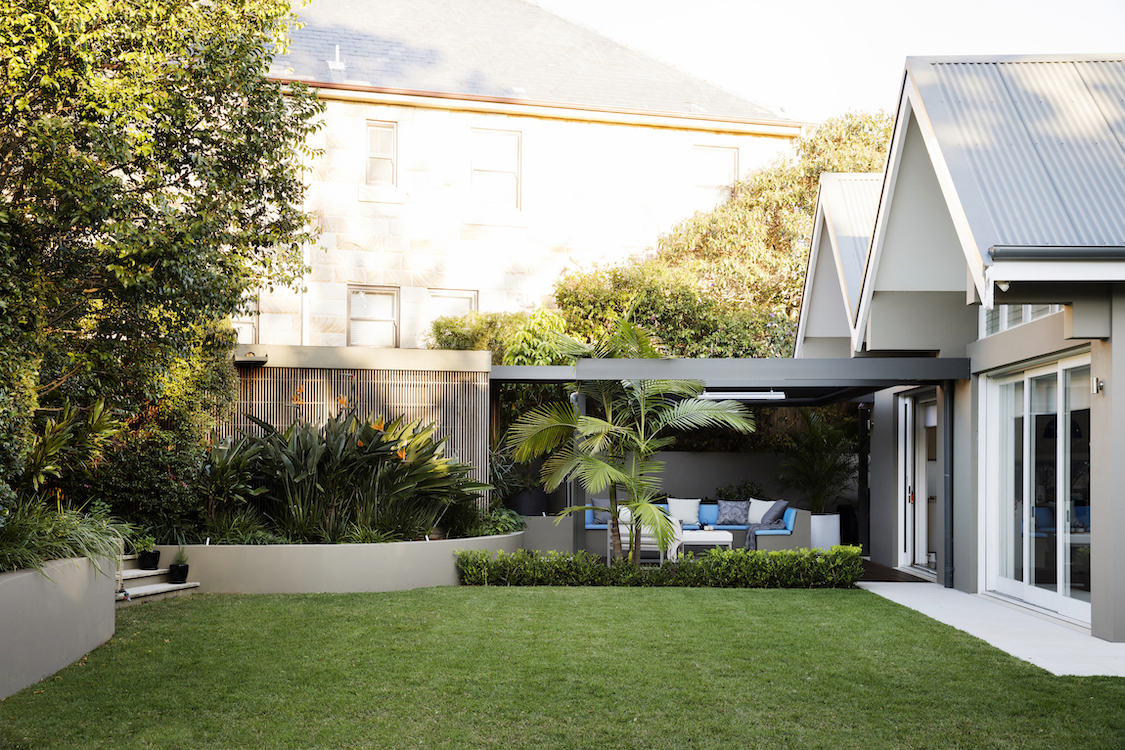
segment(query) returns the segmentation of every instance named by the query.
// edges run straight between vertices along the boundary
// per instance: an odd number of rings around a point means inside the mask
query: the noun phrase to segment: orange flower
[[[383,431],[384,427],[384,420],[382,416],[379,416],[376,420],[371,426],[374,429],[378,431]]]
[[[303,396],[303,385],[291,396],[291,403],[297,405],[301,405],[305,403]]]
[[[363,448],[364,446],[364,442],[361,440],[357,440],[357,443],[358,447]]]
[[[347,407],[347,395],[338,395],[336,398],[338,405],[342,407]]]
[[[406,459],[406,451],[405,447],[401,447],[397,452],[399,459],[405,461]]]

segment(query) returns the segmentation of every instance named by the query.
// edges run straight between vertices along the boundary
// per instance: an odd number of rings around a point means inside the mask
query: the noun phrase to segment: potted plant
[[[169,567],[169,582],[175,584],[182,584],[187,582],[188,572],[189,567],[188,562],[188,557],[184,548],[180,546],[173,560]]]
[[[855,444],[842,427],[830,423],[822,412],[802,408],[799,412],[804,429],[790,434],[778,478],[780,485],[786,489],[793,489],[804,495],[811,512],[811,547],[827,550],[840,543],[840,517],[838,513],[829,513],[830,507],[854,483],[857,464]]]
[[[159,563],[160,552],[155,549],[155,538],[151,535],[142,535],[135,538],[133,543],[134,549],[138,557],[138,563],[141,570],[154,570],[158,569]]]
[[[501,447],[490,449],[490,483],[493,487],[494,497],[498,497],[504,505],[522,516],[539,516],[547,512],[548,506],[547,494],[533,476],[535,468],[530,464],[522,464],[515,461],[508,450]]]

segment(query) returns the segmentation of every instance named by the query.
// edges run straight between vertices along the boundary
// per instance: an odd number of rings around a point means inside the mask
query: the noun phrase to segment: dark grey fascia
[[[1125,246],[1036,246],[996,245],[989,248],[989,254],[994,261],[1080,261],[1125,260]]]

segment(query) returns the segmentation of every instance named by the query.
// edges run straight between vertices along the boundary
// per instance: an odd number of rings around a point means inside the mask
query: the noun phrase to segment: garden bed
[[[5,697],[58,671],[110,639],[114,633],[114,566],[110,560],[101,557],[98,569],[87,557],[49,561],[40,572],[29,569],[0,573],[0,699]]]
[[[188,545],[184,547],[189,559],[189,580],[200,582],[199,592],[220,593],[342,593],[392,591],[458,584],[457,555],[458,551],[473,550],[513,553],[522,546],[523,531],[506,535],[439,540],[362,544],[226,545]],[[162,559],[172,559],[178,547],[165,545],[156,547],[162,552]]]

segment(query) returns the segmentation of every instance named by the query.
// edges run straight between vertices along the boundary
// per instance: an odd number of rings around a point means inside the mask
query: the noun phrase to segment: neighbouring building
[[[649,247],[675,223],[728,197],[737,177],[789,151],[802,126],[521,0],[351,0],[315,0],[296,11],[305,27],[295,30],[288,54],[275,60],[270,77],[309,83],[326,103],[325,125],[310,144],[324,151],[313,163],[308,203],[323,231],[319,246],[307,248],[306,292],[261,291],[257,315],[238,321],[243,343],[342,347],[423,348],[424,334],[434,317],[473,310],[520,311],[542,306],[563,270],[622,260]]]
[[[1125,346],[1114,341],[1125,327],[1125,55],[1079,56],[907,58],[891,150],[884,175],[825,175],[822,179],[796,350],[797,358],[924,356],[968,360],[970,377],[938,386],[884,389],[874,396],[871,441],[871,555],[876,562],[905,567],[968,592],[985,593],[1077,623],[1103,639],[1125,642],[1125,546],[1113,542],[1125,527],[1125,397],[1114,397],[1117,374],[1125,380]]]

